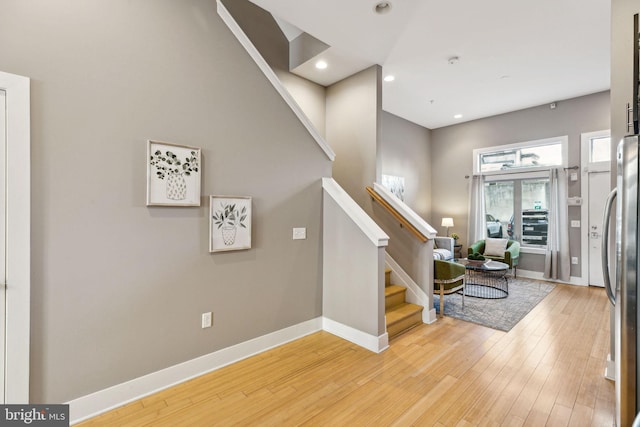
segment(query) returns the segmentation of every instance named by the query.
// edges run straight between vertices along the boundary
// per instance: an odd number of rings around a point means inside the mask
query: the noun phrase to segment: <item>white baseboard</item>
[[[211,353],[129,381],[67,402],[70,406],[70,423],[75,424],[120,406],[223,367],[262,352],[321,330],[323,325],[323,319],[319,317],[239,344]]]
[[[583,278],[579,277],[571,276],[568,282],[563,281],[544,278],[544,272],[531,271],[527,270],[521,270],[519,267],[517,270],[517,277],[529,278],[532,279],[543,280],[552,282],[559,283],[569,284],[581,286],[589,286],[585,282]]]
[[[322,329],[326,331],[376,353],[380,353],[388,348],[388,335],[386,332],[378,337],[360,331],[348,326],[324,317],[322,321],[323,328]]]
[[[604,375],[606,379],[613,381],[615,381],[615,363],[611,358],[611,354],[608,354],[607,358],[607,362]]]

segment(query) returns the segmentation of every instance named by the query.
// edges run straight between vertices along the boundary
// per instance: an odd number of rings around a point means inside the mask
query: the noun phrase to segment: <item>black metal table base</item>
[[[465,296],[470,297],[482,298],[487,299],[502,299],[508,297],[508,289],[505,289],[482,284],[465,284]]]
[[[500,299],[505,298],[509,295],[508,286],[508,281],[505,275],[507,271],[493,271],[471,270],[466,270],[465,296],[489,299]]]

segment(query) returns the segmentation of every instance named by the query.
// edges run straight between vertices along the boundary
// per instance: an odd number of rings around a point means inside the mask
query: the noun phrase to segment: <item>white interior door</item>
[[[6,124],[7,120],[6,109],[6,94],[4,90],[0,90],[0,385],[0,402],[4,403],[6,399],[5,395],[6,383],[5,379],[6,357],[6,328],[7,324],[6,319],[6,196],[6,167],[6,142],[7,128]]]
[[[0,192],[0,202],[2,206],[0,210],[0,252],[1,277],[0,284],[1,292],[4,303],[0,304],[2,324],[0,328],[2,351],[2,387],[3,398],[0,403],[19,404],[29,403],[29,359],[30,315],[30,153],[30,82],[28,78],[0,71],[0,91],[2,95],[0,118],[0,123],[3,128],[0,132]]]
[[[602,225],[604,205],[611,188],[610,173],[610,130],[582,134],[582,158],[583,172],[582,181],[583,203],[582,217],[587,226],[582,228],[583,250],[586,245],[586,252],[582,254],[583,263],[582,274],[587,280],[588,285],[603,287],[604,283],[602,268]]]

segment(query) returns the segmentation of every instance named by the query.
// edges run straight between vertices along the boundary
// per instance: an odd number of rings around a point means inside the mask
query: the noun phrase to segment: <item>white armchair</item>
[[[455,242],[453,238],[449,237],[434,237],[434,247],[433,256],[435,260],[452,260],[454,257],[454,248]]]

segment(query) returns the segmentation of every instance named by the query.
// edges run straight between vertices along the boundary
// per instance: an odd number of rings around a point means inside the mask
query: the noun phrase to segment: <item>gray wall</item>
[[[381,109],[381,66],[373,66],[327,87],[326,114],[326,125],[327,141],[336,153],[336,159],[333,166],[333,177],[340,185],[367,213],[371,215],[371,200],[366,190],[366,186],[372,186],[380,172],[378,144]]]
[[[431,157],[438,160],[432,163],[432,219],[437,229],[442,217],[453,217],[455,225],[449,232],[456,232],[462,236],[461,242],[466,248],[470,242],[466,238],[468,215],[469,180],[465,176],[472,176],[472,149],[534,140],[564,135],[569,136],[569,166],[580,165],[580,133],[608,129],[610,125],[610,110],[609,91],[595,94],[558,102],[555,110],[545,105],[433,130],[431,136]],[[543,255],[521,254],[520,268],[533,271],[543,271],[544,267]],[[579,229],[570,229],[570,255],[580,257],[581,244]],[[569,183],[569,196],[580,196],[580,180]],[[580,207],[571,206],[569,210],[569,220],[580,219]],[[580,265],[572,265],[571,276],[581,277]]]
[[[2,0],[0,19],[0,70],[32,78],[32,267],[31,402],[63,402],[321,315],[321,177],[331,175],[331,163],[216,14],[216,2],[206,0],[114,0],[107,2]],[[146,139],[155,139],[203,147],[202,206],[197,208],[145,207]],[[208,194],[253,196],[253,248],[248,251],[208,254]],[[214,328],[200,329],[200,317],[205,310],[214,312]],[[291,227],[307,227],[307,241],[291,241]]]
[[[382,165],[382,174],[405,177],[405,203],[430,224],[431,202],[431,131],[421,126],[389,113],[382,111],[382,117],[380,146]]]

